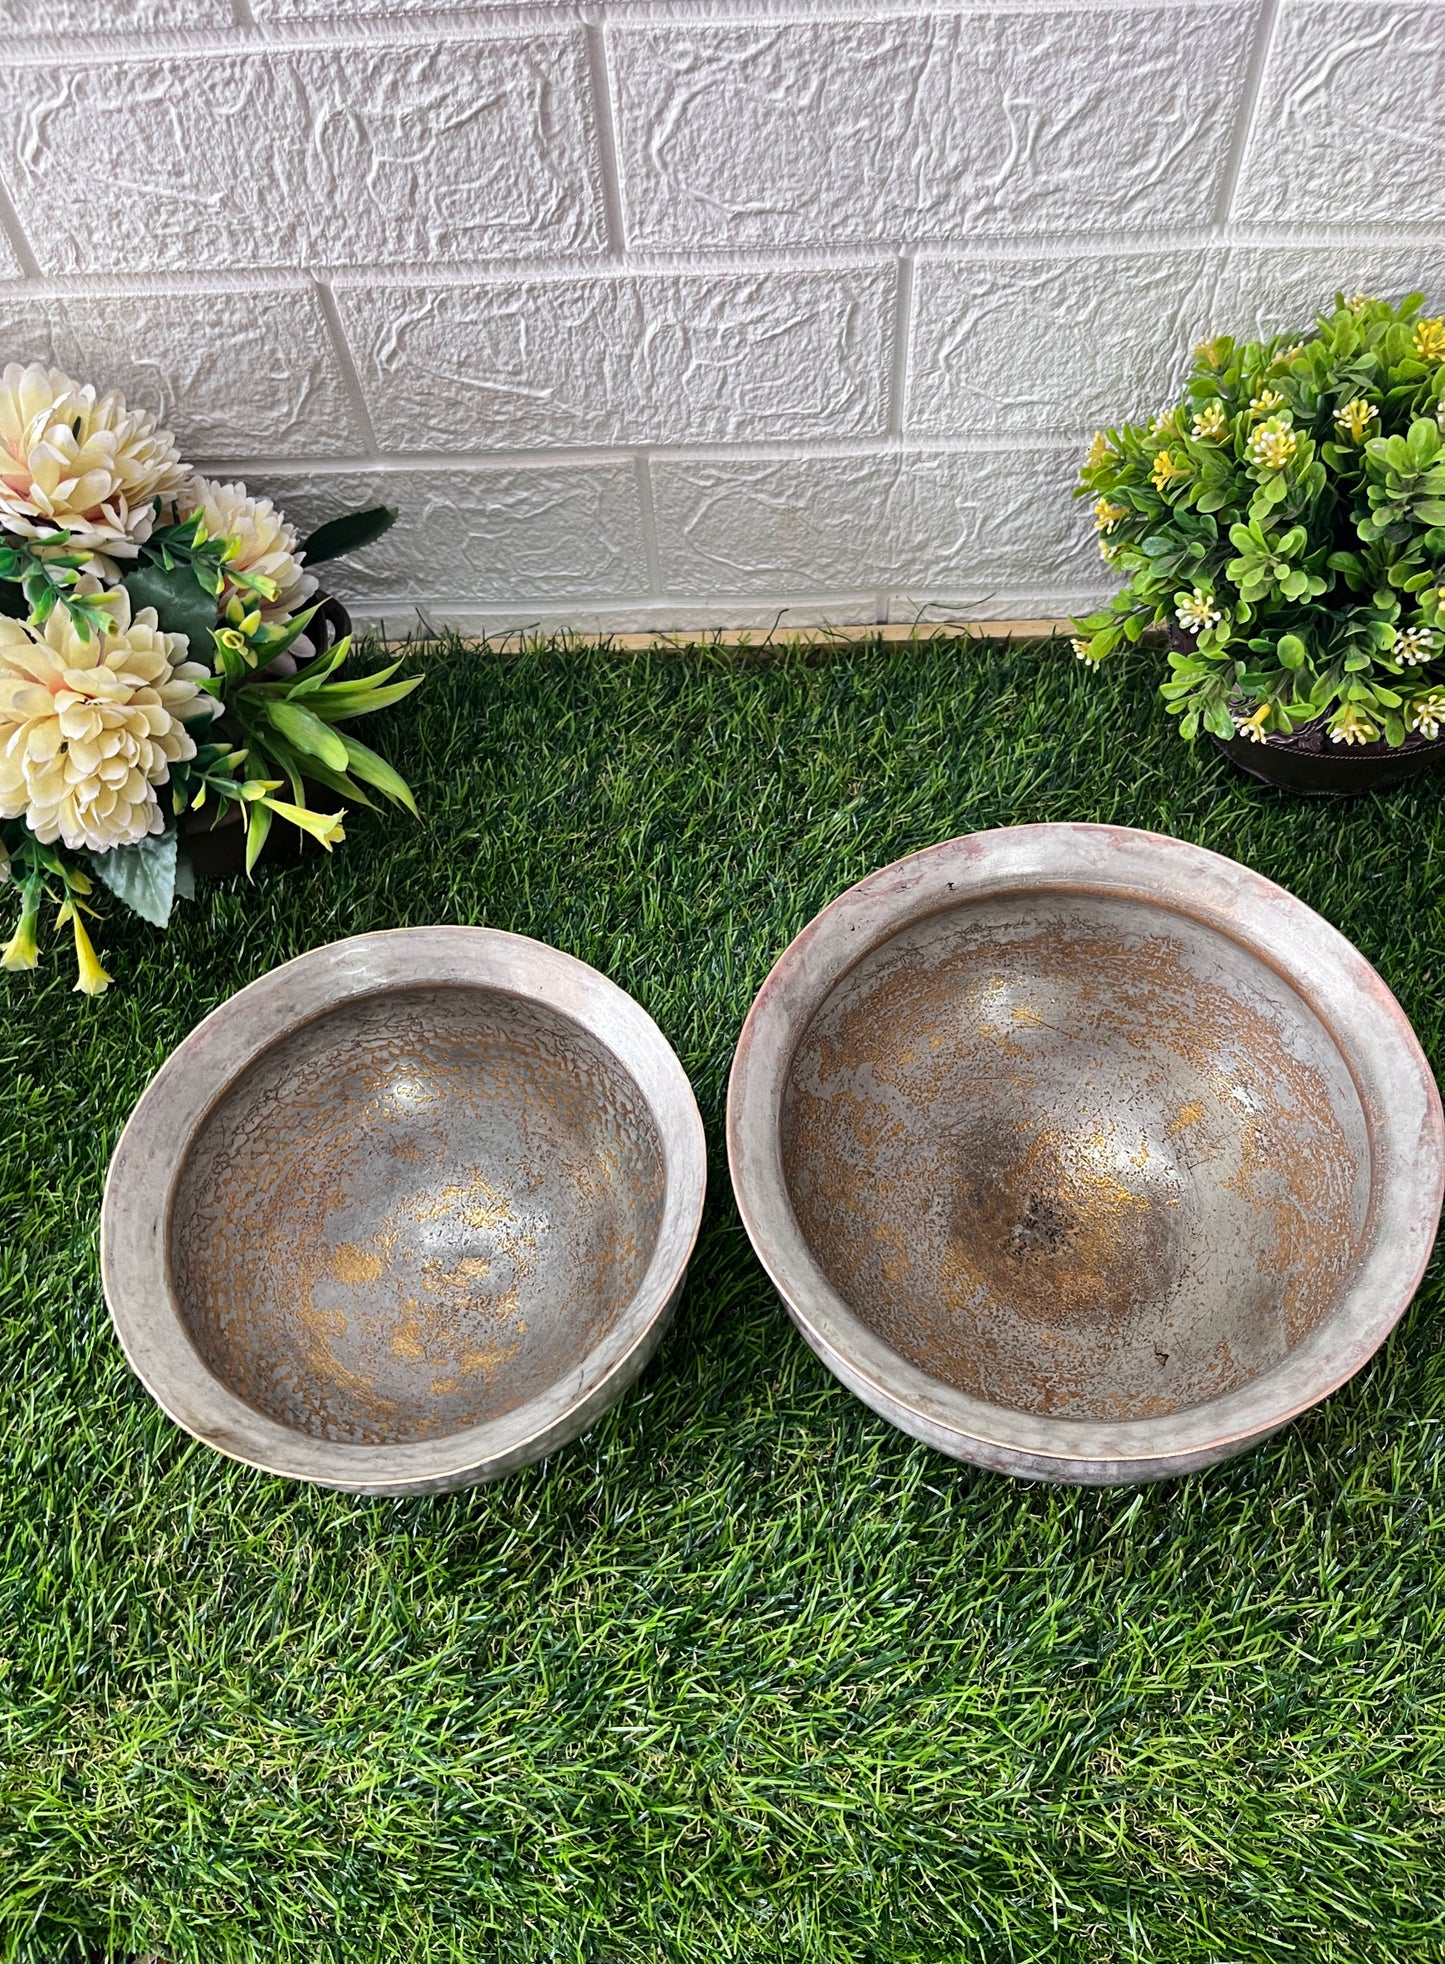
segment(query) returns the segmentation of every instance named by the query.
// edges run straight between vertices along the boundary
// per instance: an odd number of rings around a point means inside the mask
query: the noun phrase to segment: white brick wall
[[[398,630],[416,620],[629,627],[1066,612],[1106,590],[1085,515],[1068,497],[1082,441],[1097,422],[1158,407],[1200,333],[1302,324],[1340,286],[1445,299],[1445,5],[1431,0],[576,0],[0,0],[8,80],[0,110],[0,352],[53,362],[158,408],[197,461],[277,495],[303,524],[380,496],[402,507],[398,529],[334,584]]]

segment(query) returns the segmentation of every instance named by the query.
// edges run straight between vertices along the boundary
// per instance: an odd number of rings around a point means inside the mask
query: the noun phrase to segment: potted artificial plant
[[[323,600],[308,565],[365,546],[395,518],[387,507],[344,515],[304,541],[267,499],[196,476],[152,417],[53,370],[10,364],[0,376],[0,878],[19,890],[19,920],[0,967],[30,970],[39,961],[37,930],[47,899],[74,935],[81,991],[98,994],[109,985],[82,918],[95,913],[96,879],[146,920],[165,927],[176,897],[190,891],[193,846],[200,870],[252,870],[278,820],[329,849],[343,837],[344,808],[377,794],[415,812],[411,792],[392,766],[344,727],[408,693],[421,678],[393,682],[394,665],[371,675],[345,676],[350,624],[336,602]]]
[[[1075,495],[1091,497],[1103,557],[1127,582],[1106,609],[1077,622],[1076,654],[1094,664],[1151,629],[1167,629],[1169,673],[1160,690],[1185,739],[1207,731],[1246,771],[1273,783],[1326,794],[1392,783],[1445,759],[1445,318],[1420,318],[1420,294],[1394,305],[1357,294],[1301,335],[1240,343],[1221,335],[1196,349],[1183,400],[1143,423],[1096,434]]]

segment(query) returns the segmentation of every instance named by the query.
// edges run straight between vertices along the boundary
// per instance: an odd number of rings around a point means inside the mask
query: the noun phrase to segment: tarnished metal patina
[[[827,908],[781,956],[746,1020],[731,1079],[727,1138],[735,1192],[754,1245],[808,1342],[857,1395],[904,1430],[958,1457],[1022,1476],[1095,1484],[1161,1477],[1222,1460],[1271,1433],[1349,1378],[1380,1344],[1414,1293],[1436,1232],[1445,1170],[1440,1102],[1429,1067],[1397,1002],[1355,948],[1301,902],[1243,866],[1176,840],[1110,826],[1042,825],[970,836],[918,853],[866,879]]]
[[[467,1484],[527,1463],[577,1435],[622,1392],[655,1348],[697,1235],[706,1172],[702,1126],[687,1078],[655,1024],[623,991],[588,966],[534,941],[485,929],[440,927],[363,936],[319,949],[263,977],[208,1017],[176,1051],[139,1102],[112,1161],[102,1220],[102,1275],[114,1322],[132,1364],[165,1410],[200,1439],[252,1465],[350,1490],[397,1493]]]

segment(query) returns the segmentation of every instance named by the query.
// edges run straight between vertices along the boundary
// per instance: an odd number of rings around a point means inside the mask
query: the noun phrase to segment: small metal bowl
[[[678,1294],[698,1229],[705,1182],[705,1139],[691,1087],[674,1053],[643,1008],[593,968],[530,939],[482,928],[434,927],[364,935],[315,950],[265,975],[210,1014],[181,1044],[140,1099],[112,1159],[102,1212],[101,1271],[114,1325],[132,1366],[169,1416],[202,1441],[254,1467],[348,1491],[400,1494],[463,1486],[524,1466],[578,1435],[618,1398],[653,1353]]]
[[[1411,1300],[1432,1247],[1445,1177],[1441,1105],[1429,1067],[1399,1005],[1357,950],[1299,900],[1239,864],[1173,839],[1121,828],[1064,824],[1021,827],[952,840],[879,871],[835,900],[783,953],[752,1007],[737,1050],[729,1092],[728,1147],[735,1193],[753,1244],[809,1345],[863,1401],[907,1432],[959,1458],[1024,1477],[1102,1485],[1169,1476],[1222,1460],[1263,1439],[1342,1384],[1371,1356]]]

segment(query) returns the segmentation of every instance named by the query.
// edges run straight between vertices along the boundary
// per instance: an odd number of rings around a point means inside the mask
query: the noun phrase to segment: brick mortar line
[[[649,456],[643,451],[634,456],[634,469],[640,516],[640,522],[649,584],[652,595],[661,602],[665,597],[661,545],[657,527],[654,494]]]
[[[314,289],[326,329],[343,394],[357,420],[357,426],[369,457],[375,460],[380,454],[367,398],[333,293],[324,281],[316,280]]]
[[[39,263],[21,222],[7,182],[0,180],[0,229],[8,240],[23,271],[28,278],[41,278]]]
[[[351,262],[319,267],[258,267],[246,270],[204,269],[58,274],[42,270],[0,282],[0,305],[6,296],[37,299],[298,292],[321,280],[333,289],[406,290],[422,285],[440,290],[631,280],[792,277],[871,271],[882,275],[898,262],[899,249],[881,240],[864,244],[760,247],[748,252],[706,247],[666,253],[629,248],[624,258],[568,256],[462,262],[444,266],[406,263],[378,268]],[[1066,266],[1082,260],[1152,257],[1162,253],[1195,254],[1222,262],[1230,252],[1286,248],[1292,252],[1343,252],[1355,247],[1445,249],[1445,226],[1382,227],[1364,224],[1317,227],[1303,236],[1284,224],[1277,227],[1252,225],[1225,236],[1203,231],[1044,234],[994,243],[915,242],[905,249],[914,266],[943,269],[1047,260]]]
[[[526,4],[491,9],[483,19],[467,12],[435,16],[419,24],[416,14],[369,17],[363,32],[352,21],[252,21],[251,26],[155,29],[75,34],[36,32],[6,44],[6,58],[10,67],[44,67],[62,58],[70,68],[237,53],[257,57],[286,52],[346,51],[397,46],[428,48],[454,44],[572,39],[588,24],[585,0],[566,11]],[[1064,17],[1106,13],[1223,13],[1237,0],[927,0],[879,0],[876,7],[853,6],[837,14],[822,0],[799,6],[761,6],[750,0],[720,13],[703,0],[623,0],[609,9],[609,22],[620,27],[676,26],[730,28],[865,24],[877,21],[917,18]],[[1397,4],[1397,0],[1360,0],[1365,5]]]
[[[888,426],[890,433],[901,436],[905,432],[912,353],[911,343],[914,318],[915,273],[913,255],[902,251],[896,261],[892,350],[888,386]]]
[[[1280,0],[1259,0],[1229,147],[1215,205],[1215,224],[1221,232],[1230,224],[1238,194],[1245,160],[1253,137],[1257,112],[1280,14]]]
[[[596,160],[610,255],[614,262],[623,261],[627,250],[626,209],[623,191],[610,65],[607,52],[605,23],[594,21],[586,25],[587,55],[598,156]]]
[[[266,476],[323,478],[356,475],[458,474],[483,470],[517,470],[621,468],[641,458],[652,464],[670,465],[823,461],[907,460],[922,456],[999,456],[1004,457],[1069,455],[1087,444],[1091,429],[1083,426],[1064,435],[1029,432],[981,437],[881,436],[875,438],[742,440],[733,443],[659,444],[639,443],[566,448],[537,448],[468,452],[399,453],[328,458],[207,456],[197,467],[208,472],[221,470]]]

